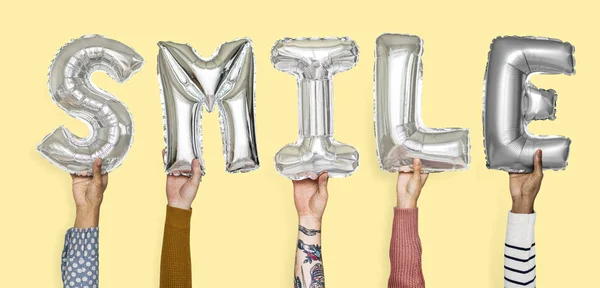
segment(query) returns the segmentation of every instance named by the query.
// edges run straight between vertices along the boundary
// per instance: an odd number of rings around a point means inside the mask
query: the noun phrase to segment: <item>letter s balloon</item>
[[[144,63],[143,58],[131,48],[120,42],[98,35],[87,35],[72,41],[60,49],[49,68],[49,90],[54,102],[69,115],[86,123],[90,131],[89,136],[84,138],[77,136],[62,126],[46,136],[37,148],[40,153],[54,165],[73,174],[84,175],[91,175],[93,161],[97,158],[103,158],[102,172],[107,173],[118,167],[124,159],[132,144],[134,131],[132,117],[125,105],[112,95],[96,86],[91,81],[91,75],[96,71],[104,71],[113,79],[120,83],[124,82],[141,69]]]

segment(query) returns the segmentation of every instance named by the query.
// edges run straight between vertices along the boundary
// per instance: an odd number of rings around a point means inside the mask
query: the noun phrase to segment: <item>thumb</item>
[[[412,178],[415,179],[420,180],[421,178],[422,169],[421,160],[418,158],[414,158],[413,161],[413,174]]]
[[[327,172],[325,172],[321,174],[318,179],[318,193],[320,193],[327,197],[328,194],[328,187],[327,189],[328,181],[329,177]]]
[[[101,158],[97,158],[93,163],[92,167],[93,169],[93,183],[99,187],[101,187],[102,183],[102,160]]]
[[[202,176],[202,172],[199,159],[198,160],[197,158],[192,161],[192,176],[190,180],[191,183],[197,190],[199,186],[201,181]]]
[[[535,177],[539,179],[543,178],[542,159],[542,150],[540,149],[536,151],[536,152],[534,155],[534,171],[533,173]]]

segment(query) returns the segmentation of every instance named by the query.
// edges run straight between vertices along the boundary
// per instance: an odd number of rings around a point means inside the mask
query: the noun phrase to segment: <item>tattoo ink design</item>
[[[295,283],[294,288],[302,288],[302,284],[300,278],[296,276],[295,279]]]
[[[306,254],[306,258],[303,263],[307,263],[312,264],[313,261],[322,261],[321,256],[321,247],[317,244],[313,245],[309,245],[305,244],[302,240],[298,239],[298,248]]]
[[[325,288],[324,273],[323,267],[321,263],[317,263],[311,270],[310,272],[311,276],[311,283],[309,287],[310,288]]]
[[[309,229],[300,225],[299,226],[299,231],[308,236],[314,236],[318,233],[321,233],[321,230],[311,229]]]

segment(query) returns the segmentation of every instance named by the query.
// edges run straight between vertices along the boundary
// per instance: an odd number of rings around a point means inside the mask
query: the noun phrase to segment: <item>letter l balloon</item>
[[[413,158],[421,159],[424,172],[436,172],[467,169],[470,161],[470,149],[469,130],[458,128],[428,128],[422,122],[421,98],[422,74],[422,64],[423,42],[420,37],[412,35],[392,34],[382,34],[376,41],[375,82],[375,130],[377,145],[377,152],[381,169],[391,172],[402,171],[412,171]]]

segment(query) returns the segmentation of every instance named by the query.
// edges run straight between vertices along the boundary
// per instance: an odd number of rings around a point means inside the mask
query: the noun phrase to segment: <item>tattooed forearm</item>
[[[295,269],[294,288],[324,288],[325,285],[321,249],[321,228],[320,223],[312,222],[306,220],[298,226],[299,231],[298,235],[295,264]]]
[[[323,265],[320,263],[318,263],[314,266],[313,266],[310,272],[311,276],[311,283],[309,287],[310,288],[323,288],[325,287],[324,274]]]
[[[321,233],[321,230],[311,229],[304,227],[301,225],[299,225],[299,231],[308,236],[314,236],[318,233]]]
[[[298,243],[298,249],[305,253],[306,257],[303,263],[307,263],[311,264],[314,261],[322,261],[321,256],[321,249],[320,245],[316,244],[312,245],[313,244],[306,244],[301,240],[299,238]]]

